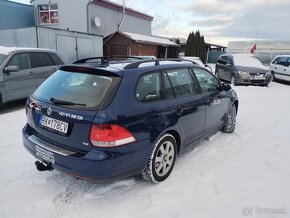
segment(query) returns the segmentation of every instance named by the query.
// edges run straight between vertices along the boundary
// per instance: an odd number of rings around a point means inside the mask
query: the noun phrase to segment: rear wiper
[[[78,103],[67,101],[62,100],[53,98],[51,98],[50,101],[56,105],[75,105],[82,106],[86,106],[86,104]]]

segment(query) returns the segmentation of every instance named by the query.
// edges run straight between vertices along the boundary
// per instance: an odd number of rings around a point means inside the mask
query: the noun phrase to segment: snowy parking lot
[[[138,177],[129,178],[104,184],[92,184],[85,181],[75,179],[56,171],[50,172],[38,172],[34,167],[34,158],[22,147],[21,130],[26,121],[25,111],[24,107],[3,110],[0,115],[0,218],[21,217],[37,218],[68,217],[128,217],[141,218],[145,217],[174,218],[179,217],[218,218],[259,217],[290,217],[290,86],[273,82],[268,87],[240,86],[234,88],[237,92],[240,102],[236,129],[233,134],[226,134],[219,132],[198,144],[195,148],[180,156],[170,177],[163,183],[155,185],[145,181]]]

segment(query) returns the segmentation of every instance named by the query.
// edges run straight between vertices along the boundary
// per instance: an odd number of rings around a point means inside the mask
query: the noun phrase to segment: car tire
[[[176,158],[177,152],[177,144],[175,138],[170,134],[164,134],[155,144],[152,150],[146,167],[143,169],[142,174],[143,178],[154,183],[159,183],[165,180],[170,174],[174,166]]]
[[[0,111],[4,109],[4,104],[2,102],[2,97],[0,93]]]
[[[271,73],[271,81],[276,81],[275,75],[273,71]]]
[[[261,85],[263,87],[268,87],[269,83]]]
[[[230,109],[228,113],[226,118],[225,125],[222,129],[222,131],[226,133],[230,133],[234,132],[236,124],[236,116],[237,114],[235,104],[233,104]]]
[[[230,84],[233,84],[235,87],[237,85],[236,76],[234,75],[232,75],[230,80]]]

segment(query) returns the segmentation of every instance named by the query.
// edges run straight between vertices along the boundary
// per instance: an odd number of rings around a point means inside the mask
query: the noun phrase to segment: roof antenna
[[[123,23],[125,16],[125,0],[123,0],[123,4],[122,17],[120,24],[118,26],[118,33],[120,30],[121,26]]]

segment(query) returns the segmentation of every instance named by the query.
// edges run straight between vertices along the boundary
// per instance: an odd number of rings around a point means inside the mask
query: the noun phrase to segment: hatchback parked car
[[[277,55],[273,60],[270,65],[270,70],[272,74],[273,80],[277,80],[290,81],[290,55]]]
[[[98,180],[129,176],[142,173],[143,177],[156,183],[163,181],[168,177],[174,166],[177,155],[189,145],[219,130],[229,133],[234,131],[236,123],[236,116],[239,103],[235,92],[230,85],[221,83],[214,75],[204,68],[186,61],[176,60],[154,60],[127,62],[109,62],[103,59],[99,62],[91,63],[89,59],[79,60],[76,64],[63,66],[43,83],[28,99],[26,111],[27,123],[23,129],[23,143],[26,149],[36,158],[41,161],[36,161],[37,169],[41,171],[57,169],[76,177]]]
[[[216,66],[215,74],[219,79],[227,81],[235,85],[256,85],[267,86],[271,81],[271,74],[268,68],[259,61],[254,55],[248,54],[224,54],[219,57]]]
[[[0,104],[12,101],[26,98],[35,91],[38,86],[47,78],[57,70],[59,66],[64,64],[59,54],[54,50],[44,49],[30,48],[10,47],[6,47],[0,46]]]

